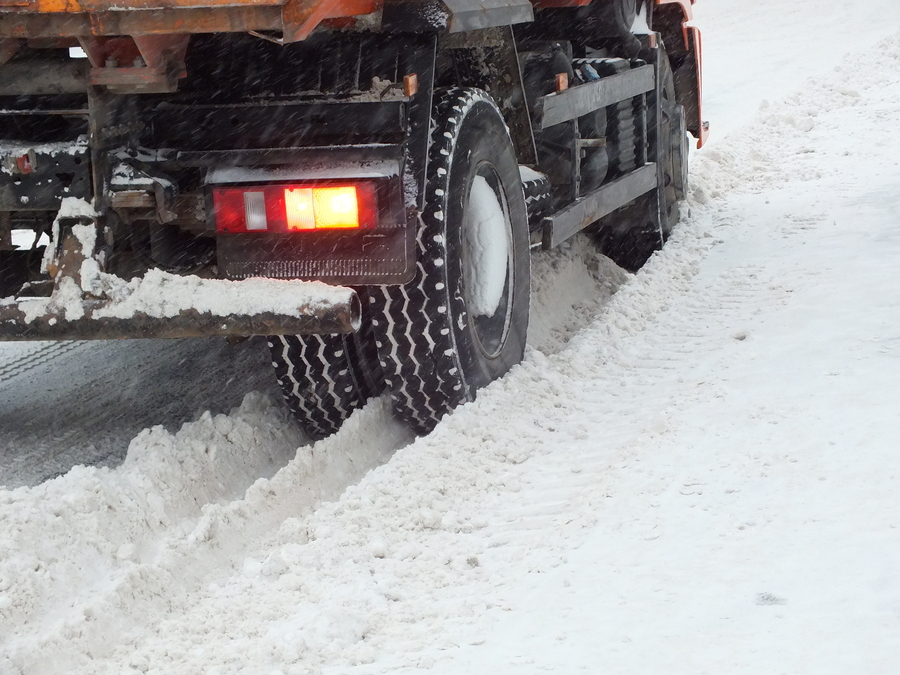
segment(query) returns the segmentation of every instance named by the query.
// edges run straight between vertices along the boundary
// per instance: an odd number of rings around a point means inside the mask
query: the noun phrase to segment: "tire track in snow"
[[[258,396],[252,397],[234,415],[207,416],[172,435],[159,428],[147,431],[134,440],[125,464],[115,471],[80,467],[65,476],[32,489],[0,493],[4,546],[19,554],[0,560],[0,591],[13,599],[0,605],[0,632],[5,636],[0,665],[13,663],[51,673],[54,663],[66,663],[69,672],[80,664],[94,673],[93,658],[84,656],[111,631],[126,634],[140,630],[148,616],[158,616],[207,584],[240,570],[245,548],[286,521],[311,513],[322,501],[337,498],[347,485],[387,460],[395,449],[412,440],[409,432],[390,419],[388,402],[379,399],[356,413],[337,435],[309,446],[280,409]],[[34,651],[29,632],[53,650],[44,654]],[[79,582],[86,566],[94,569],[92,584]],[[37,570],[30,570],[29,553],[42,562]],[[296,451],[296,455],[286,468],[283,463]],[[79,517],[66,516],[66,510],[80,513]],[[46,572],[53,581],[41,581]]]
[[[220,340],[81,342],[0,344],[0,486],[33,485],[62,474],[77,464],[114,466],[124,459],[129,441],[143,428],[158,423],[173,428],[208,408],[217,413],[238,405],[246,392],[260,390],[281,401],[265,351],[255,340],[230,347]],[[586,236],[560,250],[535,256],[535,277],[530,345],[549,353],[558,350],[592,318],[629,276],[597,252]]]
[[[579,514],[595,514],[606,534],[623,530],[651,541],[661,536],[660,519],[654,517],[654,498],[675,489],[688,501],[703,493],[705,481],[676,464],[649,472],[641,471],[641,454],[657,446],[677,446],[677,438],[672,438],[667,417],[683,407],[707,401],[710,386],[718,388],[724,384],[708,377],[746,351],[753,349],[753,325],[791,311],[795,289],[811,292],[823,270],[796,267],[790,254],[784,256],[784,277],[771,273],[780,265],[747,265],[712,271],[694,279],[689,290],[671,299],[671,305],[654,319],[654,327],[636,335],[604,363],[603,385],[590,392],[586,386],[581,396],[590,399],[619,399],[618,410],[596,416],[596,428],[610,430],[590,460],[579,459],[578,443],[555,445],[542,456],[532,457],[529,475],[540,479],[521,484],[499,501],[490,544],[522,557],[519,561],[505,557],[495,566],[510,573],[517,580],[500,602],[504,609],[515,609],[519,598],[528,593],[521,561],[533,555],[528,572],[545,572],[552,568],[565,569],[565,551],[575,549],[579,536],[566,543],[565,526],[571,523],[552,520],[559,503],[547,498],[571,489],[569,517],[576,523]],[[774,256],[785,247],[822,246],[817,237],[829,233],[828,219],[786,214],[765,230]],[[735,227],[735,216],[703,208],[711,230],[727,237],[728,230],[750,230],[742,223]],[[553,639],[536,630],[512,635],[524,657],[540,652],[541,641]],[[447,659],[438,673],[470,670],[464,646],[456,658]],[[766,454],[741,469],[755,480],[766,465]],[[639,412],[622,419],[621,398],[633,401]],[[772,163],[790,174],[790,163],[773,152]],[[640,565],[639,556],[611,555],[611,559]],[[605,508],[623,499],[640,508]],[[545,548],[543,554],[531,555],[539,539]],[[696,373],[696,379],[673,377],[672,373]],[[743,168],[731,176],[716,176],[716,180],[738,179]],[[809,213],[809,205],[799,202],[793,208]],[[537,616],[523,619],[527,626],[530,618],[536,628],[541,622]],[[747,459],[738,456],[726,461],[739,465]],[[702,230],[693,233],[698,244],[705,237]],[[559,586],[560,595],[576,592]],[[659,257],[662,261],[673,252],[670,248]],[[626,286],[622,298],[634,289]],[[778,411],[786,418],[790,411]]]
[[[76,349],[84,343],[70,341],[48,343],[38,343],[30,346],[35,348],[24,350],[0,350],[0,358],[4,357],[6,351],[12,351],[11,355],[4,359],[0,366],[0,383],[6,382],[33,369],[46,364],[54,359],[62,357]],[[26,350],[25,354],[15,353]]]
[[[130,550],[106,563],[120,570],[113,588],[70,602],[60,627],[44,625],[37,642],[22,632],[14,658],[44,667],[41,654],[66,654],[72,672],[117,672],[124,661],[139,669],[147,665],[192,673],[215,662],[261,667],[273,653],[302,669],[333,657],[365,664],[370,649],[405,632],[413,644],[445,631],[449,640],[477,639],[485,606],[480,600],[461,600],[446,593],[457,583],[473,583],[491,598],[489,579],[506,584],[496,568],[499,560],[540,572],[560,563],[554,542],[578,536],[595,521],[590,507],[569,508],[572,501],[523,482],[524,463],[543,456],[542,444],[571,436],[564,423],[570,415],[589,415],[589,405],[582,403],[534,416],[545,396],[566,395],[559,389],[584,367],[584,334],[577,333],[568,348],[549,358],[532,349],[528,362],[483,392],[478,401],[455,412],[431,436],[399,450],[391,462],[372,471],[386,456],[367,462],[373,441],[391,428],[386,411],[366,407],[338,435],[310,448],[269,481],[259,481],[241,501],[206,508],[201,519],[164,526],[165,549],[148,560],[130,560]],[[655,311],[654,293],[644,294],[651,307],[616,324],[609,360],[644,326]],[[493,422],[513,410],[523,442],[512,448]],[[270,639],[257,648],[243,638],[262,614],[271,617]],[[308,468],[323,460],[337,462],[334,487],[323,494],[317,487],[325,474]],[[235,614],[234,596],[249,593],[269,609]],[[557,530],[538,551],[528,550],[534,531]],[[304,506],[335,496],[361,478],[340,500],[310,513]],[[422,617],[417,598],[432,596],[440,612]],[[623,287],[663,284],[674,294],[679,286],[660,276]],[[280,621],[301,611],[306,618],[298,624],[279,629]],[[200,635],[227,643],[188,649]],[[380,585],[379,578],[402,579],[402,588]],[[405,444],[388,435],[387,453]],[[344,434],[352,431],[356,423],[358,448]],[[364,570],[374,565],[385,571],[373,577]],[[624,428],[623,439],[632,438],[633,430]],[[597,388],[589,375],[585,389]],[[561,477],[566,466],[553,467]],[[577,453],[592,452],[582,444]]]
[[[91,558],[105,580],[86,589],[85,595],[67,595],[64,605],[52,609],[55,594],[35,584],[29,596],[27,582],[22,584],[30,613],[14,615],[6,627],[15,635],[24,626],[43,636],[39,641],[49,652],[70,654],[74,665],[111,624],[121,631],[138,630],[144,617],[159,615],[161,604],[170,609],[175,595],[190,598],[205,586],[239,572],[242,557],[258,538],[276,536],[282,523],[310,512],[325,499],[333,499],[412,438],[390,418],[387,404],[379,399],[358,413],[337,435],[311,446],[301,446],[297,457],[270,480],[251,487],[244,498],[228,504],[228,493],[212,488],[184,503],[184,481],[173,472],[188,472],[188,468],[173,464],[173,458],[196,454],[187,438],[208,422],[190,423],[172,440],[161,429],[140,435],[133,443],[128,462],[114,471],[82,469],[32,490],[51,506],[37,508],[15,528],[19,533],[38,530],[42,513],[55,511],[53,495],[77,503],[88,498],[89,529],[79,526],[65,529],[65,536],[73,538],[60,546],[75,548],[63,552],[64,564],[52,574],[66,586],[68,560]],[[611,262],[590,263],[591,257],[599,257],[586,241],[550,257],[551,267],[563,268],[566,273],[544,276],[536,298],[552,297],[555,312],[562,302],[579,307],[577,320],[561,325],[546,321],[551,331],[544,347],[557,350],[590,318],[590,309],[604,303],[621,281],[629,276],[619,271],[605,277],[596,274],[596,269]],[[198,441],[208,449],[226,443],[207,427]],[[37,653],[32,645],[9,651],[19,661],[24,653]],[[0,587],[4,580],[22,569],[0,569]],[[220,504],[205,507],[202,517],[193,509],[211,500]],[[250,481],[256,469],[238,472]],[[141,459],[146,447],[154,448],[148,459]],[[86,496],[97,489],[100,501]],[[80,487],[87,477],[88,493],[78,496],[87,486]],[[97,546],[103,554],[86,553]],[[155,465],[174,466],[161,472]],[[210,418],[215,428],[220,418]],[[183,606],[187,612],[193,599]],[[580,283],[572,283],[574,273]]]
[[[146,431],[134,440],[128,462],[113,472],[84,468],[33,489],[35,497],[52,504],[47,508],[22,509],[17,532],[34,532],[47,511],[57,512],[53,498],[84,504],[91,516],[86,531],[83,522],[57,533],[68,541],[54,543],[68,550],[48,555],[64,559],[52,572],[59,584],[77,586],[67,581],[72,561],[90,559],[101,572],[101,581],[84,589],[86,594],[67,595],[64,605],[52,609],[55,594],[37,585],[21,584],[29,613],[15,614],[7,626],[14,635],[22,625],[43,636],[40,641],[49,651],[71,653],[73,664],[79,662],[78,645],[88,646],[114,624],[118,630],[136,629],[145,616],[158,614],[157,602],[171,607],[174,593],[189,597],[208,584],[239,571],[242,553],[261,535],[269,537],[286,520],[308,513],[325,499],[332,499],[374,467],[386,461],[395,449],[411,441],[410,434],[391,419],[384,401],[373,401],[335,436],[312,446],[300,446],[299,456],[271,480],[231,504],[228,491],[206,489],[184,505],[184,482],[169,468],[174,458],[194,454],[178,437],[200,433],[199,442],[215,455],[223,442],[205,420],[187,425],[173,438],[161,430]],[[540,346],[549,351],[560,350],[630,276],[598,254],[586,238],[539,260],[546,269],[535,290]],[[20,457],[25,460],[58,447],[64,452],[81,438],[77,425],[55,434],[51,441]],[[17,566],[0,569],[0,584],[23,571]],[[34,353],[19,360],[32,369],[47,362],[34,360]],[[259,472],[257,468],[236,473],[249,484]],[[34,647],[10,650],[17,660]],[[202,516],[193,509],[212,500]],[[285,428],[269,416],[266,421],[277,430]],[[64,634],[67,647],[55,644]],[[148,458],[141,459],[147,448],[154,448]],[[213,428],[220,424],[218,417],[210,418]],[[175,466],[173,471],[188,472],[185,466]],[[116,619],[100,619],[106,613]],[[195,570],[185,574],[178,569]]]

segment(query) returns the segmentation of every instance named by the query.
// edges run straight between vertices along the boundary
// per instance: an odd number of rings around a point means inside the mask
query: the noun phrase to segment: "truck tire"
[[[579,9],[579,17],[589,29],[591,34],[596,37],[604,36],[611,37],[626,37],[631,36],[631,31],[637,15],[638,5],[638,0],[594,0],[587,7]]]
[[[687,162],[688,151],[683,109],[676,101],[673,73],[665,51],[661,49],[659,57],[661,85],[660,113],[661,117],[661,135],[659,141],[659,161],[662,166],[662,183],[656,188],[657,192],[645,195],[601,221],[598,239],[602,252],[624,269],[635,272],[644,265],[654,251],[659,250],[677,223],[679,215],[679,202],[686,190]],[[656,219],[657,198],[664,206]]]
[[[417,235],[417,262],[414,280],[402,286],[385,286],[372,293],[373,313],[379,356],[396,414],[417,433],[429,433],[443,416],[459,404],[474,399],[476,391],[502,375],[523,358],[528,318],[530,282],[530,251],[526,207],[515,152],[500,111],[489,95],[478,89],[456,88],[434,91],[424,210]]]
[[[538,228],[541,218],[550,211],[551,201],[551,185],[549,179],[546,175],[532,170],[527,167],[520,167],[520,175],[522,175],[522,185],[530,227]]]
[[[276,376],[286,403],[304,432],[313,440],[318,440],[336,432],[353,411],[361,407],[370,398],[379,394],[383,388],[383,379],[378,368],[374,344],[364,323],[359,333],[344,335],[320,335],[272,336],[268,341]]]
[[[686,125],[686,114],[683,106],[679,104],[675,106],[672,128],[673,132],[671,142],[673,160],[672,165],[672,173],[675,196],[678,201],[686,198],[689,185],[689,140]]]
[[[684,110],[683,106],[677,103],[673,72],[668,57],[662,47],[660,53],[661,100],[662,128],[661,148],[664,182],[665,217],[661,225],[664,240],[668,238],[679,218],[679,201],[685,198],[687,189],[688,163],[689,150]]]

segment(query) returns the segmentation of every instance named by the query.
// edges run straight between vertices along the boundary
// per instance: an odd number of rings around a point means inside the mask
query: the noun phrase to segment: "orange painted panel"
[[[23,0],[0,0],[0,11],[7,9],[15,12],[38,13],[95,13],[109,11],[182,9],[203,8],[213,9],[234,7],[238,8],[260,6],[282,6],[291,7],[292,13],[303,15],[315,15],[332,18],[365,14],[375,11],[380,4],[380,0]]]
[[[123,2],[119,0],[32,0],[27,8],[29,12],[52,13],[69,13],[109,11],[115,7],[115,11],[181,8],[208,7],[233,7],[267,5],[280,5],[285,0],[127,0]]]

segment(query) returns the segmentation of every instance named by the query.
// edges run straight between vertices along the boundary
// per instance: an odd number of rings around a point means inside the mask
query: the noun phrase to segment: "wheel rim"
[[[462,264],[463,288],[468,320],[477,347],[486,358],[494,358],[499,355],[507,338],[511,320],[513,277],[513,259],[511,254],[512,226],[507,202],[500,178],[492,164],[483,161],[478,167],[470,184],[462,224]]]

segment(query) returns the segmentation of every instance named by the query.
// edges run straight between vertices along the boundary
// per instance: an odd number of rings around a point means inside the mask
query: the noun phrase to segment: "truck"
[[[0,0],[0,340],[45,340],[267,336],[275,373],[289,407],[311,438],[327,436],[370,398],[388,391],[395,414],[418,433],[429,433],[443,416],[523,359],[529,313],[530,257],[586,231],[602,252],[626,269],[637,270],[670,236],[687,189],[689,134],[700,147],[709,133],[701,109],[701,35],[692,24],[692,0]]]

